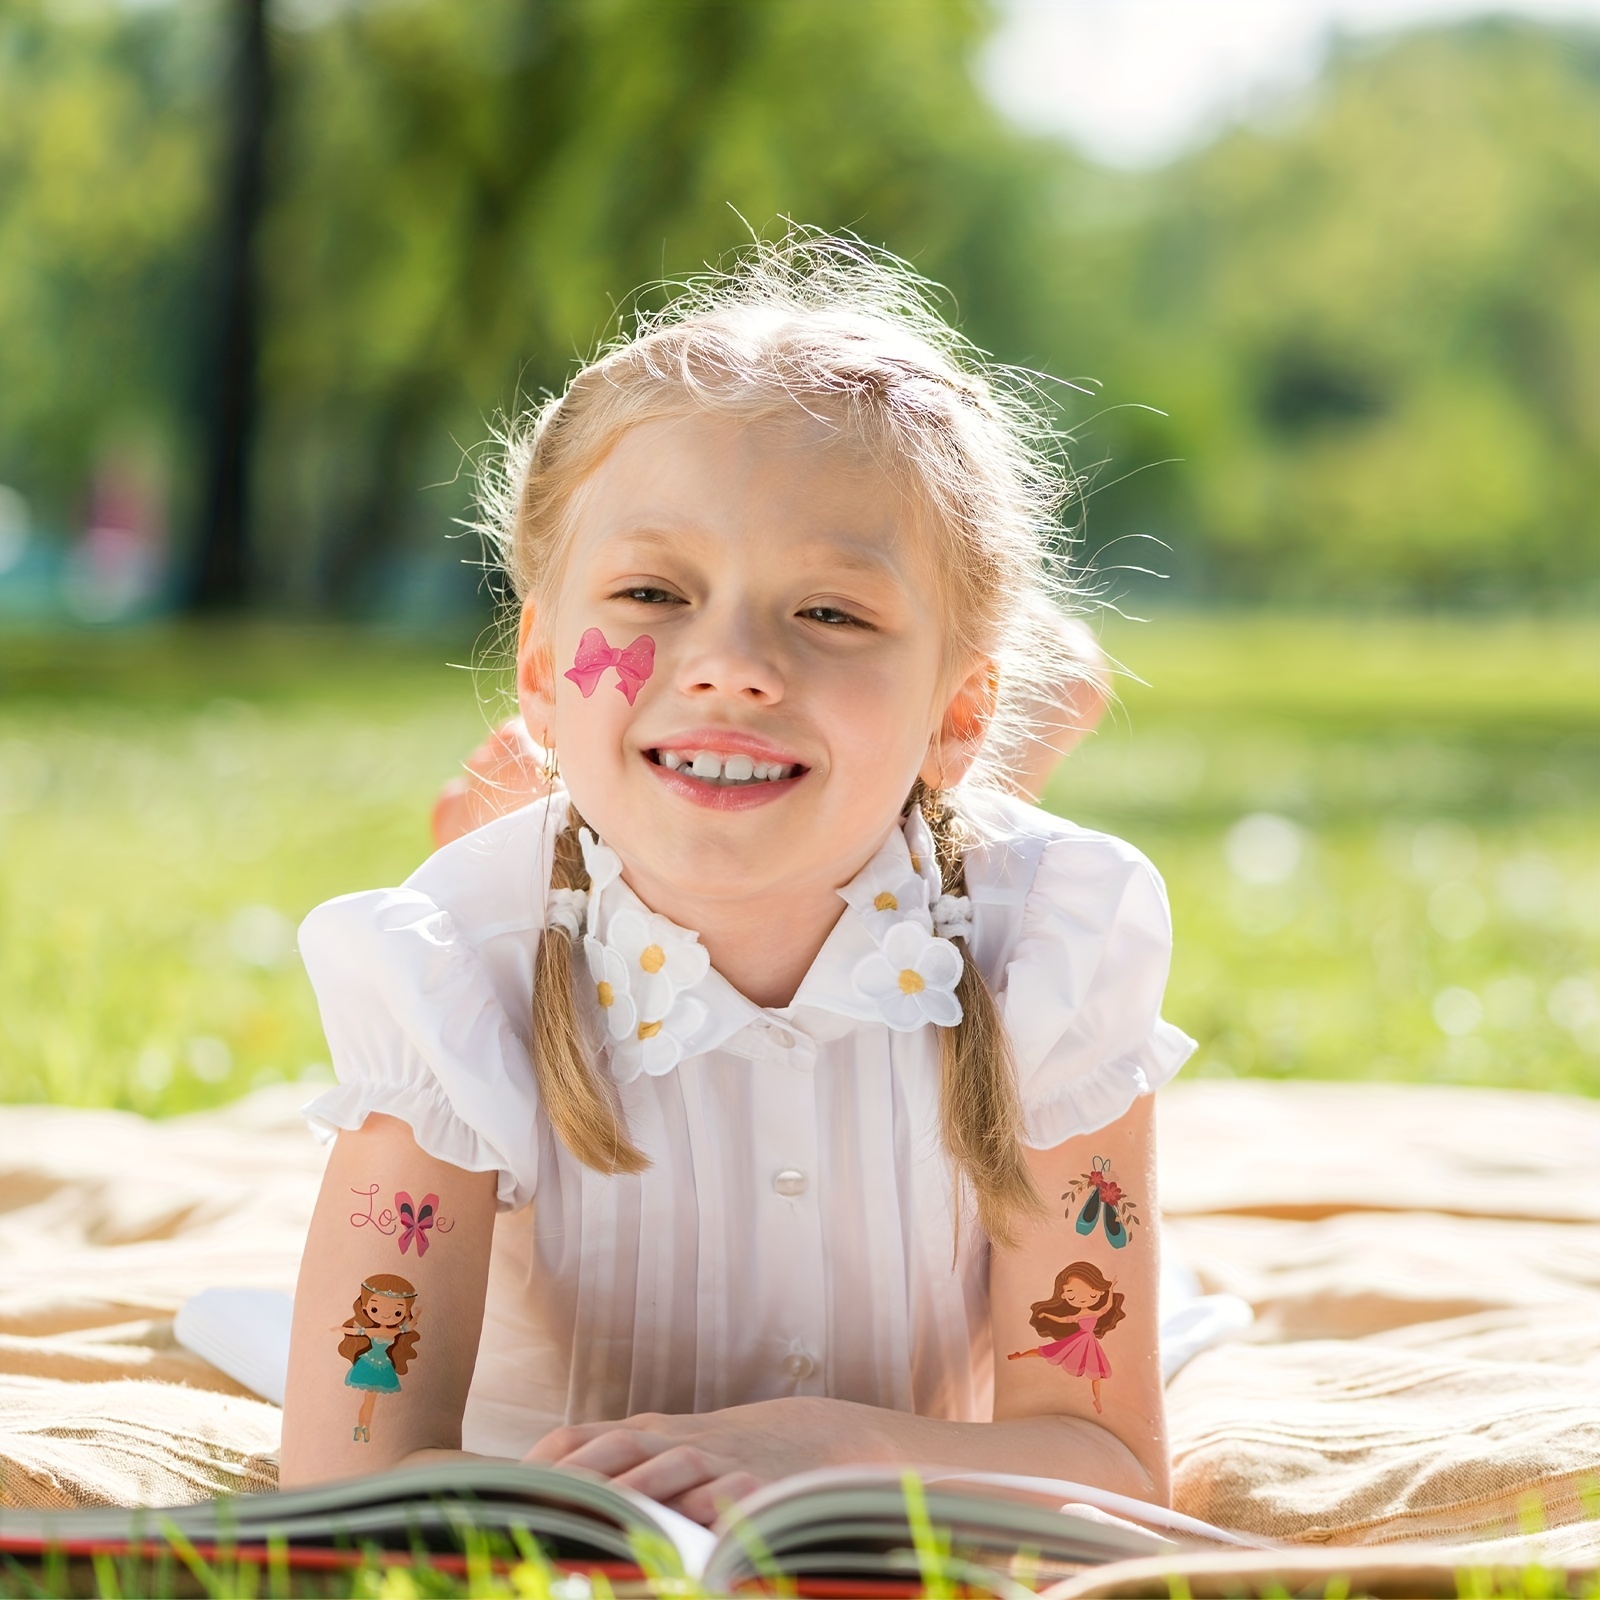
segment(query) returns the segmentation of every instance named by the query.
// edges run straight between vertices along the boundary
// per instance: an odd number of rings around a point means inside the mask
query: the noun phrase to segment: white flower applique
[[[630,992],[628,967],[622,956],[593,936],[584,939],[584,951],[589,975],[594,986],[596,1002],[606,1031],[613,1040],[624,1040],[636,1030],[637,1009]]]
[[[626,1030],[607,1020],[614,1041],[611,1064],[614,1078],[626,1084],[642,1072],[653,1077],[671,1071],[684,1056],[687,1042],[705,1024],[705,1006],[686,993],[704,979],[710,968],[709,954],[694,935],[664,917],[628,908],[617,912],[608,925],[600,959],[612,986],[614,1010],[618,976],[625,985],[633,1015]]]
[[[891,926],[879,941],[878,949],[858,961],[851,978],[857,991],[876,1005],[884,1022],[894,1031],[911,1032],[927,1023],[951,1028],[961,1020],[962,1007],[954,992],[963,970],[963,957],[950,941],[936,937],[918,921],[906,920]]]
[[[926,884],[905,858],[886,851],[873,859],[851,884],[839,893],[855,910],[875,942],[880,942],[893,926],[908,919],[931,931],[932,927]]]

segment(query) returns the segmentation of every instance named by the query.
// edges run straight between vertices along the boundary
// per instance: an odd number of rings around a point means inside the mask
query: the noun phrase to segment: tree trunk
[[[203,431],[205,440],[204,494],[189,597],[190,609],[206,612],[241,608],[251,599],[255,575],[251,535],[249,472],[257,412],[257,364],[260,306],[256,243],[264,196],[264,157],[269,103],[269,67],[264,0],[232,0],[235,17],[235,56],[230,83],[230,134],[215,271],[215,319],[205,358]]]

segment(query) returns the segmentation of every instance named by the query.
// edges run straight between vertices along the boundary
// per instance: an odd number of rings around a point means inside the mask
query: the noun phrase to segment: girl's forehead
[[[697,538],[759,538],[762,543],[782,539],[796,555],[809,545],[824,559],[842,554],[917,582],[934,570],[923,505],[905,473],[891,471],[880,453],[839,423],[796,409],[790,413],[746,419],[699,412],[656,418],[625,429],[586,480],[572,501],[573,536],[584,557],[597,555],[610,544],[646,533],[688,546]]]

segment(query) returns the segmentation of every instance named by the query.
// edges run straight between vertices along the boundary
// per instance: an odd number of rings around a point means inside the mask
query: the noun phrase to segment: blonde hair
[[[499,556],[520,602],[532,597],[549,610],[562,576],[578,492],[622,433],[644,422],[699,411],[744,422],[809,415],[863,449],[918,503],[945,596],[946,669],[977,659],[992,662],[997,703],[966,785],[1006,786],[1008,770],[1034,732],[1031,717],[1082,669],[1067,652],[1053,601],[1070,593],[1052,565],[1060,508],[1077,490],[1029,377],[991,365],[933,309],[933,287],[901,262],[848,240],[796,229],[779,244],[757,244],[729,271],[695,280],[582,369],[566,388],[506,432],[481,486],[481,530]],[[943,1139],[960,1184],[971,1184],[981,1223],[993,1238],[1010,1240],[1012,1218],[1042,1209],[1020,1152],[1021,1114],[1007,1033],[963,940],[962,1021],[941,1031]],[[551,1123],[575,1156],[602,1172],[639,1172],[648,1164],[630,1138],[613,1089],[594,1069],[578,1023],[574,996],[572,936],[553,927],[539,941],[534,981],[534,1064]],[[919,781],[908,804],[920,806],[935,840],[946,894],[965,893],[966,825],[950,792],[928,792]],[[587,889],[576,806],[555,846],[551,888]]]

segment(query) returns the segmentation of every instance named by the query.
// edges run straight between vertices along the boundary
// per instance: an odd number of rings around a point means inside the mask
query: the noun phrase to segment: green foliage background
[[[1570,600],[1595,594],[1600,502],[1600,33],[1494,20],[1339,50],[1311,96],[1272,126],[1237,131],[1159,173],[1115,174],[1011,128],[977,88],[972,66],[996,19],[982,0],[774,0],[735,6],[705,0],[361,0],[336,6],[278,5],[271,38],[277,81],[262,259],[269,297],[256,486],[266,598],[279,606],[395,608],[449,584],[443,535],[469,502],[468,457],[498,412],[563,379],[637,285],[694,270],[786,216],[886,244],[950,287],[952,311],[986,348],[1099,389],[1093,401],[1062,390],[1095,486],[1086,538],[1107,565],[1160,566],[1189,595],[1417,604]],[[216,0],[145,6],[10,0],[0,22],[0,467],[54,528],[71,527],[92,462],[125,438],[170,463],[179,525],[193,514],[197,391],[225,90],[226,9]],[[410,592],[395,574],[422,561]]]
[[[1191,1073],[1460,1082],[1600,1094],[1600,855],[1591,800],[1600,782],[1593,667],[1600,641],[1592,624],[1389,620],[1359,624],[1230,613],[1110,627],[1107,641],[1129,668],[1114,715],[1059,768],[1044,800],[1054,810],[1134,841],[1167,876],[1177,944],[1165,1013],[1201,1042]],[[259,1083],[328,1070],[315,1004],[293,947],[293,927],[312,905],[337,894],[403,880],[428,852],[427,812],[438,787],[504,708],[504,677],[489,657],[473,672],[470,634],[446,643],[358,630],[258,627],[0,637],[0,1099],[119,1105],[158,1114],[221,1102]],[[1267,817],[1296,843],[1291,859],[1253,860],[1245,820]]]

